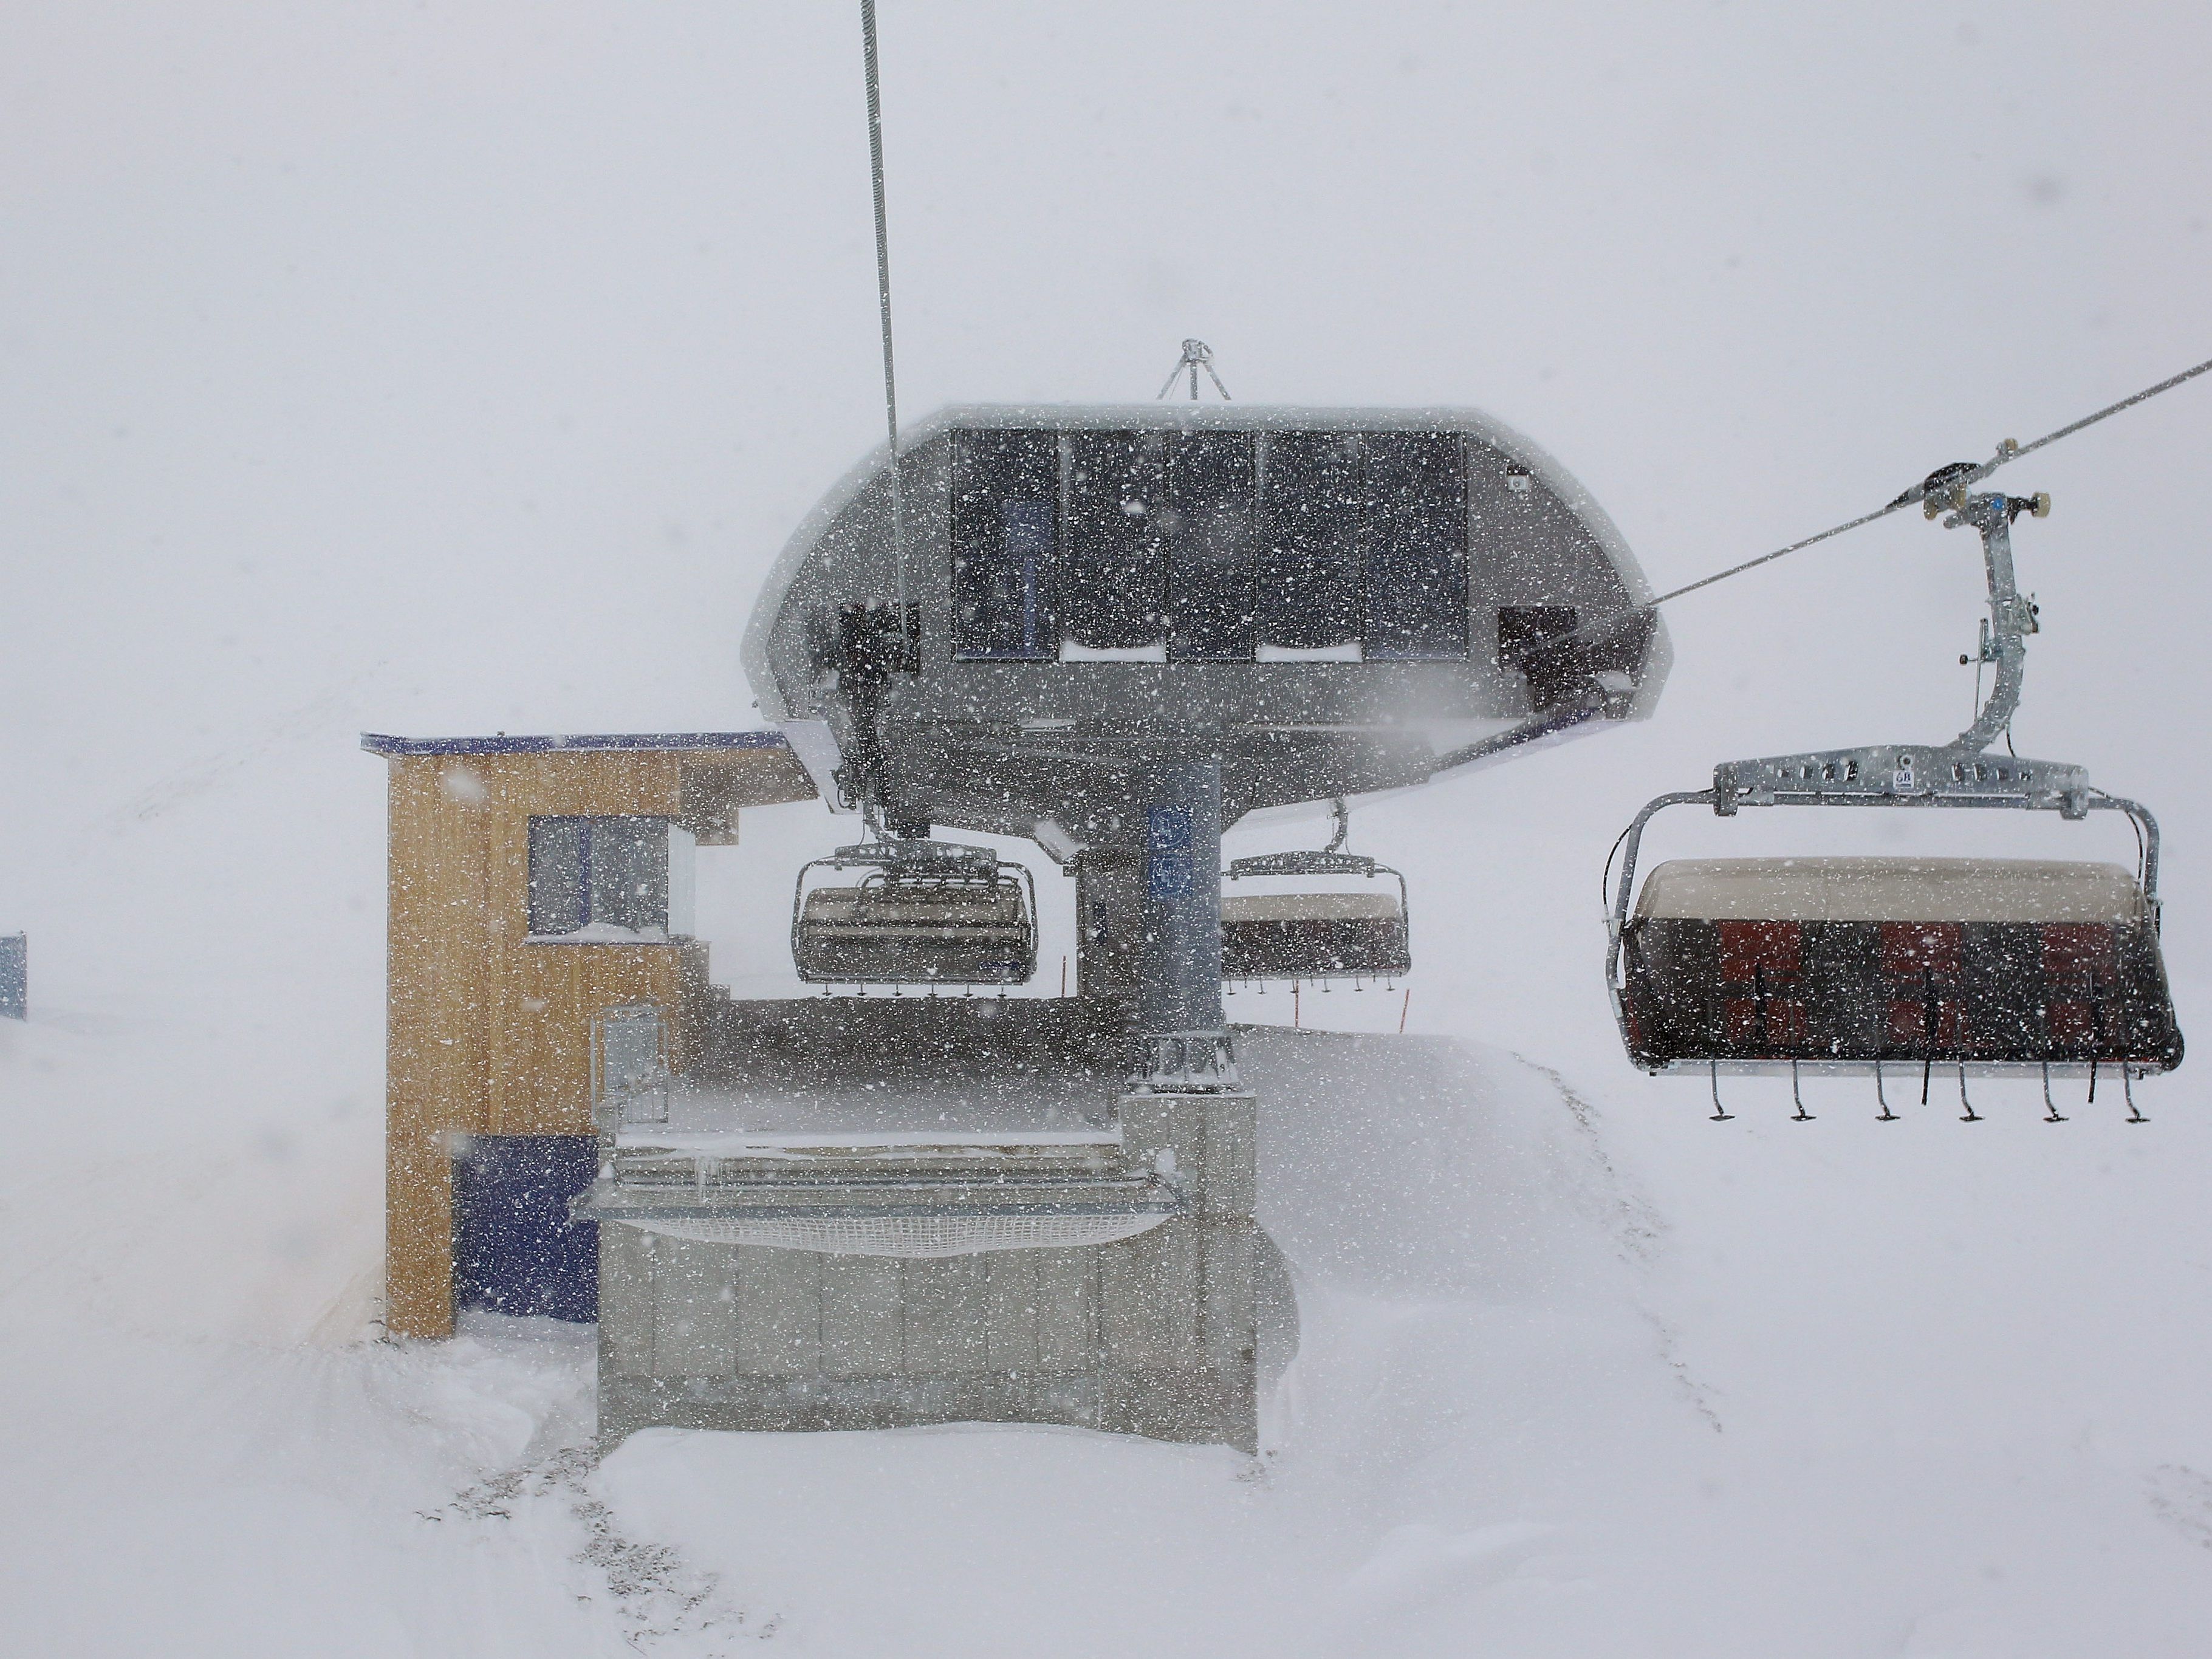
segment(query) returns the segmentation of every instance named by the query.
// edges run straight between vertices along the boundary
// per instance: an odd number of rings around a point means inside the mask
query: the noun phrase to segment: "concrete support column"
[[[1143,927],[1138,950],[1141,1086],[1164,1092],[1235,1089],[1239,1084],[1222,1009],[1220,893],[1221,779],[1218,755],[1164,758],[1152,770],[1145,819]]]

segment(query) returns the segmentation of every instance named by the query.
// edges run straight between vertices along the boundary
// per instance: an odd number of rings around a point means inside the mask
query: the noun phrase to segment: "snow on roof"
[[[389,757],[447,755],[533,753],[562,751],[770,749],[789,748],[782,734],[763,729],[733,732],[694,732],[626,734],[495,735],[492,736],[417,738],[363,732],[359,741],[363,750]]]
[[[1778,920],[1917,922],[1973,921],[2134,923],[2142,919],[2144,901],[2132,875],[2117,864],[2023,860],[1893,857],[1679,860],[1662,864],[1650,874],[1637,913],[1642,919]]]

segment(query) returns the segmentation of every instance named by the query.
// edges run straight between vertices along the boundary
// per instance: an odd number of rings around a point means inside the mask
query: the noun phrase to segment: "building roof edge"
[[[487,737],[411,738],[371,732],[360,734],[362,750],[386,757],[480,754],[769,749],[788,749],[787,742],[779,732],[756,730],[732,732],[512,735],[502,733]]]

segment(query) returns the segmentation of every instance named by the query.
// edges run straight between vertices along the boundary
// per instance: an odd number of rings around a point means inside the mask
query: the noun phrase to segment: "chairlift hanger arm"
[[[2094,809],[2114,810],[2128,815],[2142,835],[2138,881],[2146,898],[2154,928],[2160,925],[2160,902],[2158,891],[2161,834],[2154,815],[2138,802],[2094,789],[2088,805]]]
[[[1668,807],[1687,804],[1717,804],[1717,793],[1713,790],[1669,793],[1652,799],[1638,812],[1623,835],[1621,850],[1623,863],[1617,895],[1608,921],[1609,938],[1606,975],[1617,1019],[1626,1036],[1626,1014],[1621,998],[1619,970],[1629,904],[1632,898],[1642,835],[1650,820]]]
[[[1966,495],[1962,474],[1947,483],[1933,477],[1919,497],[1932,516],[1950,508],[1945,527],[1972,526],[1982,536],[1990,599],[1985,657],[1999,663],[1998,680],[1972,726],[1947,744],[1887,744],[1724,763],[1717,768],[1711,797],[1717,814],[1730,816],[1742,805],[1963,805],[2057,811],[2069,819],[2079,819],[2098,803],[2084,768],[2074,764],[1988,755],[1988,745],[2008,729],[2021,696],[2027,635],[2039,629],[2033,605],[2017,592],[2008,532],[2019,514],[2048,514],[2047,495]]]

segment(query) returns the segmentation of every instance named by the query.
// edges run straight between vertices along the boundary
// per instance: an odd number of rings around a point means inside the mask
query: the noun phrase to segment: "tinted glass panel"
[[[591,924],[608,924],[638,931],[666,928],[670,882],[669,819],[655,817],[534,817],[530,820],[529,931],[533,935],[566,935]]]
[[[667,921],[668,841],[666,820],[653,817],[597,817],[588,821],[586,866],[589,898],[589,921],[635,930],[664,929]]]
[[[1363,435],[1361,444],[1364,507],[1362,541],[1365,599],[1364,653],[1370,658],[1463,659],[1468,651],[1466,543],[1468,526],[1464,454],[1455,434],[1377,433]]]
[[[1358,637],[1361,626],[1358,532],[1361,514],[1358,438],[1346,434],[1281,434],[1269,436],[1261,495],[1261,529],[1257,586],[1258,639],[1270,646],[1308,649],[1345,644]]]
[[[586,920],[582,872],[583,820],[568,817],[532,817],[529,826],[529,933],[539,935],[566,934],[583,926]]]
[[[1167,469],[1167,506],[1158,516],[1168,553],[1169,654],[1171,660],[1249,660],[1253,657],[1255,485],[1255,443],[1249,433],[1180,434],[1170,441]]]
[[[1033,659],[1055,655],[1056,636],[1050,611],[1050,573],[1058,511],[1058,450],[1052,433],[960,431],[952,435],[952,586],[954,655],[966,659]]]
[[[1073,435],[1069,518],[1057,592],[1059,619],[1065,636],[1090,649],[1124,649],[1156,643],[1164,631],[1166,559],[1159,520],[1164,501],[1167,434],[1086,433]]]

